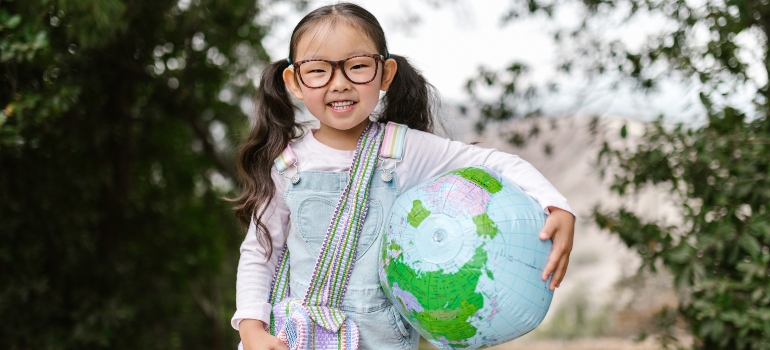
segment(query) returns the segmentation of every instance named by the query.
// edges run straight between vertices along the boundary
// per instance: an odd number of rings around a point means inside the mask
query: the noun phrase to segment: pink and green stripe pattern
[[[409,128],[405,125],[389,122],[385,128],[385,133],[380,153],[381,158],[389,158],[402,160],[404,140],[408,129]]]
[[[290,147],[287,145],[283,152],[273,161],[279,173],[281,173],[296,163],[297,159]]]

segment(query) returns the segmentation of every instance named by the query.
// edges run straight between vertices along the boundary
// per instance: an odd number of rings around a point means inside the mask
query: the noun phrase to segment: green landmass
[[[414,227],[418,227],[421,222],[431,214],[431,212],[425,208],[420,200],[413,200],[413,207],[407,217],[408,222]]]
[[[477,329],[467,320],[483,307],[483,297],[481,293],[476,292],[478,281],[487,262],[487,254],[482,243],[475,251],[473,258],[462,266],[454,273],[446,273],[442,270],[419,273],[403,262],[403,255],[391,260],[387,268],[388,281],[391,285],[396,281],[405,290],[413,294],[424,310],[421,312],[411,311],[411,317],[428,333],[423,335],[432,340],[437,340],[443,337],[453,343],[454,347],[462,348],[468,346],[464,341],[472,337],[477,333]],[[398,276],[398,281],[391,280],[393,276]],[[404,314],[410,314],[406,309]]]
[[[451,174],[457,175],[474,183],[483,188],[489,192],[493,194],[499,192],[502,188],[502,183],[484,170],[479,168],[471,167],[460,169],[451,172]]]
[[[382,253],[386,253],[388,251],[395,251],[402,250],[402,247],[395,242],[395,240],[390,240],[390,242],[385,246],[386,248],[384,252]]]
[[[473,221],[476,226],[476,234],[483,238],[493,239],[498,234],[499,230],[493,220],[490,219],[487,213],[484,213],[473,217]]]

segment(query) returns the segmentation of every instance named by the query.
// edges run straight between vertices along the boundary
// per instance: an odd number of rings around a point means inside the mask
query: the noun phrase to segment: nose
[[[339,92],[351,89],[351,84],[348,80],[344,75],[342,66],[339,65],[334,68],[332,79],[329,83],[329,88],[331,91],[335,91]]]

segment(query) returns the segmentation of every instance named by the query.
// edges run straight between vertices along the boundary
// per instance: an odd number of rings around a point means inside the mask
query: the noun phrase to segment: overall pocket
[[[329,224],[336,209],[337,203],[331,201],[331,200],[319,197],[310,197],[302,201],[298,207],[297,220],[298,218],[297,230],[303,240],[314,254],[318,254],[324,242],[327,232]],[[382,210],[382,206],[379,201],[370,197],[368,212],[365,219],[363,229],[358,239],[356,254],[356,260],[363,256],[376,240],[383,216]]]
[[[394,306],[391,305],[387,308],[389,313],[392,320],[392,324],[394,325],[394,330],[399,337],[405,338],[409,338],[410,334],[411,325],[404,321],[400,314],[396,311]]]

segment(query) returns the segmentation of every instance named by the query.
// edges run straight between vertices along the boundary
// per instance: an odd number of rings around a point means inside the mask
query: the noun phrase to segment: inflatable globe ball
[[[549,308],[553,294],[548,288],[549,281],[540,280],[551,250],[551,241],[541,241],[538,236],[546,218],[539,204],[514,184],[502,178],[497,172],[481,167],[469,167],[443,174],[409,190],[398,197],[386,219],[380,270],[380,280],[386,293],[399,312],[428,341],[441,349],[474,349],[487,347],[509,341],[530,331],[540,324]]]

